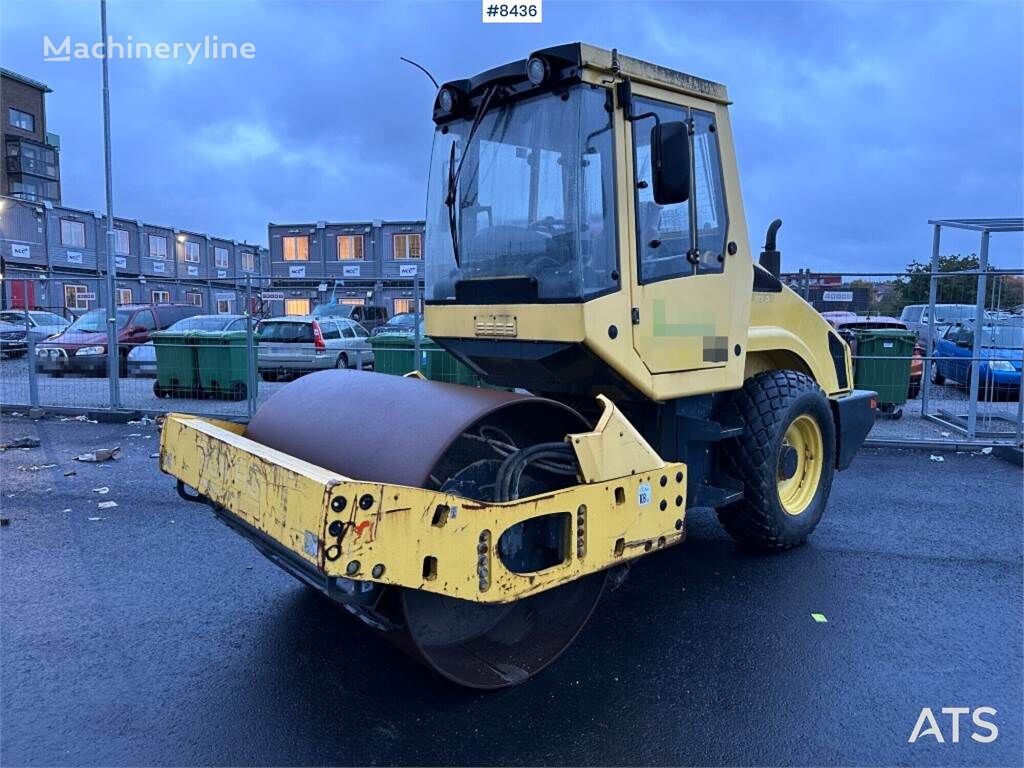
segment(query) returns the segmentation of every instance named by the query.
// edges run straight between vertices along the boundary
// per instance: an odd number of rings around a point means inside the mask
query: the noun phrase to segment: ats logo
[[[994,721],[985,717],[994,718],[998,711],[992,707],[981,707],[973,709],[966,707],[945,707],[940,710],[941,714],[949,718],[950,743],[959,743],[961,736],[961,716],[970,716],[969,721],[973,726],[970,737],[973,741],[981,743],[990,743],[998,739],[999,731]],[[939,720],[944,718],[937,719],[931,708],[926,707],[921,710],[915,726],[908,740],[912,744],[926,737],[931,737],[938,743],[946,743],[946,738]]]

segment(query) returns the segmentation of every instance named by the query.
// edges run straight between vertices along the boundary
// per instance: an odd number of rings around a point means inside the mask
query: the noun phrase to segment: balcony
[[[55,181],[59,180],[59,154],[54,148],[35,142],[23,139],[9,139],[5,143],[5,162],[7,172],[13,174],[25,173],[45,179]]]

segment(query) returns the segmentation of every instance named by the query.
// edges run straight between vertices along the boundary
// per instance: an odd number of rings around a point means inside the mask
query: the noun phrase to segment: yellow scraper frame
[[[677,543],[683,539],[687,476],[685,464],[663,462],[610,401],[601,397],[605,410],[594,432],[568,435],[580,462],[583,484],[506,503],[481,503],[438,491],[347,478],[243,437],[244,425],[183,414],[169,414],[162,428],[160,468],[325,575],[401,586],[483,603],[508,603]],[[565,515],[563,561],[537,572],[519,573],[507,569],[496,548],[502,533],[520,522],[547,515]]]

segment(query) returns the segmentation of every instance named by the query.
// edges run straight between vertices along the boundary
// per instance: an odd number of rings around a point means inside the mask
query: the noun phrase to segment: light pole
[[[117,340],[116,267],[115,249],[116,245],[113,217],[113,203],[111,157],[108,62],[109,57],[106,12],[106,0],[100,0],[102,49],[102,81],[106,201],[107,272],[106,276],[107,310],[107,357],[110,405],[112,409],[120,408],[119,383],[119,356]]]

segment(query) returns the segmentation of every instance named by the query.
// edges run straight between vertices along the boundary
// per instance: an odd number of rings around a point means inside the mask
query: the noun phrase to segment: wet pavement
[[[782,555],[748,554],[730,543],[713,519],[692,515],[686,544],[640,561],[622,587],[606,596],[574,646],[541,676],[515,689],[494,694],[467,693],[442,683],[359,624],[282,573],[200,506],[183,503],[156,467],[157,431],[154,427],[4,418],[0,424],[0,442],[36,434],[42,447],[1,453],[2,515],[11,522],[0,530],[0,763],[6,765],[390,764],[1018,765],[1022,763],[1022,471],[990,455],[916,452],[867,448],[835,483],[829,511],[808,545]],[[942,707],[993,707],[1000,736],[990,744],[974,741],[968,715],[955,745]],[[907,743],[922,707],[932,707],[946,736],[942,745],[929,736]],[[77,452],[120,444],[123,458],[103,465],[74,462]]]

